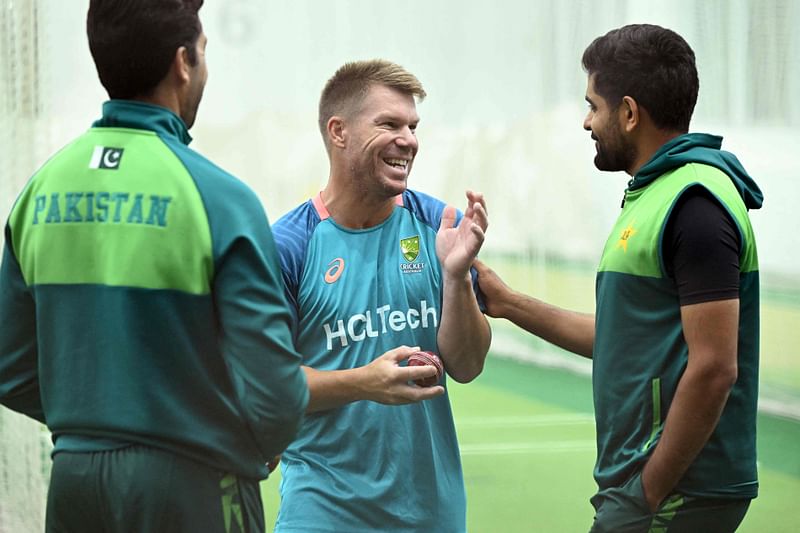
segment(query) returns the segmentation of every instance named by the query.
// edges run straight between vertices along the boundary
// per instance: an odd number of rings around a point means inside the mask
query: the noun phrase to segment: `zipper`
[[[627,195],[634,181],[633,177],[628,181],[626,189],[624,191],[622,199],[620,208],[624,208]]]
[[[642,447],[642,451],[645,452],[651,447],[657,435],[661,429],[661,419],[660,415],[661,409],[661,395],[660,378],[653,378],[651,382],[651,387],[652,423],[651,433],[649,438]]]

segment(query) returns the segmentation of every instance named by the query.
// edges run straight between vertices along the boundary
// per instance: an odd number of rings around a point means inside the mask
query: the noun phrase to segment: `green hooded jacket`
[[[740,315],[738,345],[738,376],[716,429],[675,489],[692,496],[752,498],[757,494],[755,428],[758,385],[759,331],[759,288],[757,251],[747,209],[761,207],[762,193],[733,154],[720,150],[722,138],[705,134],[685,134],[664,144],[628,185],[622,211],[604,247],[596,282],[596,332],[593,356],[593,386],[596,417],[598,455],[594,474],[600,489],[619,486],[641,469],[661,436],[662,427],[687,362],[688,349],[683,336],[677,287],[668,275],[663,256],[664,230],[678,198],[691,187],[707,188],[736,222],[740,240]]]

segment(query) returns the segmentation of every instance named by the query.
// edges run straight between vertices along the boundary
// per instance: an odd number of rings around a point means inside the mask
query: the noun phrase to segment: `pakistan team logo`
[[[404,257],[408,262],[412,262],[418,257],[419,253],[419,236],[413,236],[405,239],[401,239],[400,242],[401,251]]]
[[[415,262],[419,256],[420,248],[420,240],[418,235],[406,238],[400,240],[400,250],[407,263],[401,263],[400,268],[405,273],[416,273],[421,272],[424,268],[425,264]]]
[[[95,146],[89,166],[90,169],[108,169],[115,170],[119,168],[124,149],[111,147]]]

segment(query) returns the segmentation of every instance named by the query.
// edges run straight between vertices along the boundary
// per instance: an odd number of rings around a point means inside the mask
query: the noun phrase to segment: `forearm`
[[[322,411],[337,408],[348,403],[364,400],[390,405],[399,405],[427,400],[443,394],[444,390],[442,386],[420,387],[412,384],[417,380],[435,375],[436,368],[428,365],[411,367],[402,363],[420,347],[400,346],[381,355],[365,366],[350,369],[323,371],[303,366],[310,392],[310,399],[305,413]]]
[[[532,297],[510,290],[502,304],[498,317],[505,318],[522,328],[548,342],[574,353],[588,358],[592,357],[595,329],[595,320],[594,315],[566,310],[546,303]]]
[[[720,370],[710,366],[700,367],[689,365],[679,383],[659,441],[644,469],[642,476],[645,493],[649,504],[654,508],[671,492],[708,441],[718,422],[732,386],[736,378],[735,372]]]
[[[303,366],[310,392],[310,398],[305,413],[312,413],[336,408],[351,402],[366,399],[366,392],[363,385],[364,367],[343,370],[327,371],[320,371],[307,366]]]
[[[481,373],[491,340],[491,332],[486,319],[478,306],[472,286],[471,278],[468,273],[465,278],[454,280],[445,278],[443,294],[442,315],[437,336],[439,351],[448,374],[457,381],[463,383],[471,381]]]

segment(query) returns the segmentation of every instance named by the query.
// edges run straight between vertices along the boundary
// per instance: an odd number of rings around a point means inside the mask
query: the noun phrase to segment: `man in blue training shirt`
[[[510,289],[486,266],[476,262],[489,315],[508,319],[539,337],[593,360],[593,385],[598,449],[594,475],[599,490],[591,500],[596,512],[590,533],[731,533],[738,527],[758,489],[755,440],[759,345],[759,277],[756,245],[747,210],[762,207],[762,193],[733,154],[721,150],[721,137],[687,132],[700,87],[693,52],[681,35],[655,25],[637,24],[615,29],[596,39],[585,50],[582,62],[588,76],[586,99],[590,107],[583,125],[596,143],[595,167],[604,171],[626,171],[630,176],[620,215],[607,240],[597,272],[595,315],[582,314],[560,309]]]
[[[326,84],[319,104],[319,124],[330,160],[330,179],[322,192],[281,218],[274,226],[288,298],[294,311],[294,343],[302,357],[312,397],[299,436],[283,456],[280,510],[276,526],[277,532],[465,532],[466,503],[458,446],[445,384],[423,389],[408,382],[434,373],[433,367],[406,367],[404,361],[418,348],[439,353],[449,376],[459,382],[468,383],[481,373],[490,342],[490,328],[477,303],[470,268],[481,246],[488,222],[483,195],[467,191],[468,205],[463,217],[439,200],[407,189],[407,180],[418,146],[415,131],[419,120],[414,99],[426,96],[419,80],[399,66],[381,59],[344,64]]]
[[[250,188],[187,146],[207,77],[206,39],[198,13],[203,0],[91,0],[87,17],[88,40],[99,76],[111,99],[103,104],[103,116],[88,130],[51,158],[29,181],[8,218],[0,279],[0,404],[47,424],[55,442],[45,524],[48,532],[252,533],[265,530],[259,482],[268,476],[268,465],[295,436],[309,397],[300,357],[294,349],[277,253],[263,206]]]

